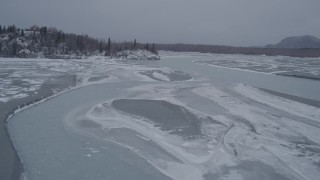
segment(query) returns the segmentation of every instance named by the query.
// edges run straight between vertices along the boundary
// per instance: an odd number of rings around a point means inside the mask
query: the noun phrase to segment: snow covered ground
[[[86,85],[118,81],[129,78],[135,80],[151,81],[156,78],[165,81],[167,81],[179,72],[174,72],[167,68],[153,67],[152,68],[139,65],[140,64],[145,64],[139,60],[133,63],[129,61],[117,59],[110,59],[109,57],[99,56],[94,56],[87,59],[69,59],[65,60],[61,59],[32,59],[10,58],[0,58],[0,102],[4,103],[14,99],[23,98],[28,96],[31,94],[36,93],[39,88],[49,81],[67,75],[76,75],[77,87],[88,86]],[[57,88],[57,92],[62,91]]]
[[[178,53],[162,52],[162,61],[130,61],[106,60],[100,56],[85,60],[62,60],[56,61],[42,60],[29,67],[32,76],[24,75],[27,70],[18,66],[13,72],[18,72],[19,77],[27,77],[30,86],[44,84],[46,75],[42,77],[38,67],[31,70],[33,66],[46,68],[55,76],[65,73],[76,74],[79,87],[86,87],[71,91],[14,116],[9,122],[10,135],[25,165],[28,179],[155,179],[198,180],[227,179],[231,180],[238,179],[254,180],[259,179],[304,179],[317,180],[320,174],[320,106],[307,104],[308,97],[316,97],[320,89],[320,82],[242,71],[206,66],[194,62],[205,62],[209,60],[223,63],[222,59],[254,59],[253,63],[259,62],[261,56],[219,55],[192,53]],[[300,97],[296,102],[293,95],[289,100],[286,95],[268,93],[260,87],[277,91],[278,83],[283,85],[282,93],[296,92]],[[24,88],[14,90],[15,96],[25,92]],[[278,66],[278,61],[270,61],[270,66]],[[291,65],[297,68],[303,68],[299,60],[298,65]],[[16,98],[9,93],[2,97]],[[43,77],[42,81],[31,81]],[[311,68],[307,63],[304,69]],[[7,83],[9,88],[14,83]],[[281,56],[286,61],[291,61]],[[10,78],[5,78],[10,82]]]

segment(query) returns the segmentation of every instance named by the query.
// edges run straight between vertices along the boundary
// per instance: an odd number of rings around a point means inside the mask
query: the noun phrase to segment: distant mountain
[[[267,45],[266,48],[278,48],[297,49],[311,49],[320,48],[320,39],[316,38],[318,37],[307,35],[303,36],[300,36],[288,37],[279,42],[279,43],[271,45]]]

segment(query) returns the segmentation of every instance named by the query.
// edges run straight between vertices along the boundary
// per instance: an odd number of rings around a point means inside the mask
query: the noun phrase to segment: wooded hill
[[[143,49],[151,52],[157,54],[155,44],[145,44],[139,43],[135,40],[131,42],[124,42],[120,43],[112,42],[110,38],[107,40],[100,40],[90,37],[87,35],[79,35],[71,33],[65,33],[62,31],[52,27],[43,26],[43,27],[34,26],[24,29],[18,28],[14,25],[6,27],[0,25],[0,56],[5,57],[25,57],[23,58],[34,57],[59,58],[73,58],[81,56],[87,56],[100,54],[101,55],[112,56],[121,51],[126,50],[132,50]]]

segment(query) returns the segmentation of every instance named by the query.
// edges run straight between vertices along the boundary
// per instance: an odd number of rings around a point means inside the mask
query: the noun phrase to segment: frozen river
[[[54,72],[68,72],[77,75],[80,87],[18,113],[9,120],[9,132],[14,145],[25,167],[25,175],[30,180],[108,179],[112,180],[135,179],[168,179],[187,180],[244,179],[248,180],[265,179],[304,179],[317,180],[320,176],[320,81],[308,79],[274,75],[279,73],[279,69],[286,74],[299,72],[299,76],[319,77],[320,59],[299,59],[305,61],[305,66],[295,58],[281,57],[284,63],[276,57],[233,55],[220,55],[193,53],[162,53],[162,61],[122,61],[98,59],[94,60],[64,61],[58,62],[51,67]],[[251,65],[255,63],[271,65],[267,67]],[[240,67],[234,65],[229,61],[239,61]],[[3,101],[14,96],[2,96]],[[242,65],[249,60],[251,64],[247,66]],[[225,58],[227,63],[222,63]]]

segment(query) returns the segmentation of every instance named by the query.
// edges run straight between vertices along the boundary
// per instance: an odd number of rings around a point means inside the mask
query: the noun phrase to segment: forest
[[[136,50],[141,49],[149,51],[155,54],[158,54],[155,43],[139,43],[135,38],[133,41],[125,42],[113,42],[110,37],[107,40],[94,38],[87,35],[80,35],[72,33],[66,33],[54,27],[39,26],[35,25],[29,28],[18,28],[14,25],[6,26],[0,26],[0,56],[5,57],[37,57],[41,56],[49,58],[58,58],[62,56],[69,56],[73,55],[78,56],[87,56],[101,54],[99,55],[112,56],[118,52],[126,50]]]

